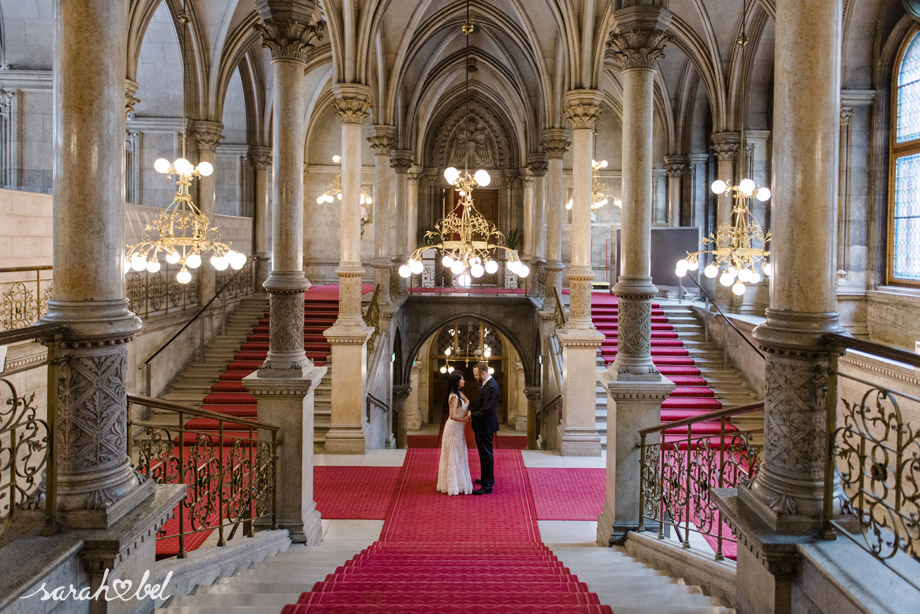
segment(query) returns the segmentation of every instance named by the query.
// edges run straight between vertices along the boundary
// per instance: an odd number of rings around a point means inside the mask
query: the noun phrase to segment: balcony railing
[[[832,539],[837,533],[846,536],[883,563],[902,552],[920,561],[920,425],[909,421],[903,410],[910,406],[915,413],[920,407],[920,398],[840,372],[839,355],[851,350],[920,368],[920,355],[840,335],[826,335],[825,339],[833,348],[828,357],[826,433],[828,450],[825,472],[824,537]],[[844,517],[834,516],[835,496]],[[903,578],[920,590],[920,579]],[[840,392],[844,382],[850,390],[845,398]],[[900,574],[896,567],[888,566],[893,571]]]
[[[30,326],[47,312],[48,301],[52,298],[53,284],[51,277],[52,266],[39,266],[35,267],[14,267],[0,268],[0,330],[15,330]]]
[[[650,525],[657,529],[660,540],[665,537],[667,527],[672,527],[685,548],[690,549],[690,531],[707,537],[715,553],[715,560],[724,560],[723,545],[725,541],[737,542],[734,536],[724,528],[717,508],[710,496],[709,488],[728,488],[743,486],[756,475],[761,461],[762,446],[754,444],[764,429],[738,430],[730,427],[730,418],[763,410],[764,404],[759,403],[721,410],[640,430],[640,483],[639,488],[640,532]],[[719,435],[692,433],[692,426],[702,422],[719,422]],[[687,435],[669,435],[665,431],[687,426]]]
[[[132,459],[135,469],[160,484],[186,484],[188,489],[176,512],[177,524],[164,526],[157,535],[157,541],[177,540],[176,554],[179,559],[187,556],[186,542],[192,535],[218,530],[218,547],[226,545],[226,530],[234,531],[242,523],[245,536],[253,536],[253,521],[263,518],[275,530],[278,487],[278,426],[180,405],[152,398],[128,394],[128,416],[132,403],[163,412],[175,419],[177,426],[171,427],[140,420],[129,420],[128,456]]]

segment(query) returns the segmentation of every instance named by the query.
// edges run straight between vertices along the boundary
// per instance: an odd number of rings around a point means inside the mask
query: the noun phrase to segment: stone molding
[[[541,144],[544,151],[549,159],[561,159],[571,144],[569,130],[565,129],[548,129],[543,132]]]
[[[528,155],[528,168],[534,177],[544,177],[548,170],[548,154],[544,153],[532,153]]]
[[[258,371],[244,378],[243,383],[249,393],[255,396],[290,397],[301,398],[307,395],[314,386],[314,384],[318,384],[327,371],[327,367],[316,367],[311,365],[302,369],[300,377],[292,378],[279,378],[260,376]]]
[[[816,313],[795,312],[783,310],[767,309],[765,322],[757,326],[752,333],[763,351],[768,353],[816,359],[825,359],[829,348],[822,336],[828,333],[847,334],[839,322],[838,312]]]
[[[574,130],[593,129],[596,122],[604,110],[602,103],[602,93],[597,90],[572,90],[566,93],[564,99],[564,115],[572,124]]]
[[[542,387],[524,387],[524,393],[528,401],[536,403],[540,401],[542,397]]]
[[[223,123],[205,120],[197,120],[190,123],[189,129],[197,145],[198,151],[210,151],[215,152],[220,142],[224,137],[222,131],[224,127]]]
[[[411,166],[407,172],[407,179],[409,183],[417,185],[419,181],[424,175],[424,171],[423,167],[419,166]]]
[[[689,157],[682,155],[668,155],[663,158],[668,176],[675,179],[679,178],[687,171],[689,164]]]
[[[634,29],[618,33],[614,32],[611,33],[606,44],[607,48],[611,50],[609,54],[615,66],[621,71],[636,70],[653,70],[656,61],[665,57],[664,50],[665,46],[672,41],[672,37],[666,34],[664,30],[657,29],[645,30]]]
[[[269,49],[273,60],[287,60],[305,63],[315,48],[315,42],[322,40],[322,32],[325,28],[325,22],[319,18],[318,6],[312,11],[297,11],[299,15],[293,15],[294,11],[287,11],[274,7],[272,0],[260,0],[256,7],[263,22],[252,25],[263,39],[262,47]],[[282,16],[286,12],[291,14]],[[276,14],[279,19],[275,19]]]
[[[391,156],[391,166],[396,173],[407,173],[413,165],[413,154],[412,150],[394,150]]]
[[[247,156],[256,170],[266,170],[271,169],[273,162],[273,151],[271,147],[263,146],[250,146],[248,150]]]
[[[336,114],[344,124],[353,124],[362,125],[368,116],[371,107],[370,96],[370,89],[364,85],[344,83],[333,85],[332,90],[335,97],[331,102]]]
[[[535,178],[532,172],[528,169],[525,169],[520,172],[520,180],[524,185],[526,187],[532,187]]]

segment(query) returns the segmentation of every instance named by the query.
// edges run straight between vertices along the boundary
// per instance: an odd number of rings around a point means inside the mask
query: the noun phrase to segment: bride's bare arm
[[[462,411],[462,405],[457,395],[451,395],[449,403],[449,418],[455,421],[464,422],[469,420],[468,412]]]

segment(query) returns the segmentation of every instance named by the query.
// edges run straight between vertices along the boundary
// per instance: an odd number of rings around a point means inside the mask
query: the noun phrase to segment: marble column
[[[531,255],[532,266],[535,267],[543,264],[546,258],[545,199],[545,181],[548,165],[547,155],[541,153],[529,155],[529,166],[533,179],[533,196],[532,233],[533,249]]]
[[[384,125],[375,125],[371,127],[371,135],[368,139],[375,152],[375,184],[374,217],[375,239],[375,257],[372,263],[375,271],[374,283],[381,288],[380,300],[388,306],[392,304],[390,292],[393,265],[390,259],[389,229],[390,225],[390,157],[397,144],[397,131],[394,126]]]
[[[718,160],[718,169],[717,178],[736,186],[735,171],[735,166],[740,148],[740,134],[735,132],[721,132],[712,135],[713,143],[712,147]],[[732,210],[733,204],[732,191],[727,190],[717,197],[717,210],[716,223],[717,227],[723,223],[732,224]],[[710,186],[707,186],[707,191],[711,190]]]
[[[261,21],[253,26],[261,36],[263,47],[270,49],[273,78],[272,122],[272,244],[271,271],[263,285],[270,294],[270,336],[268,357],[259,370],[243,379],[243,383],[257,399],[258,419],[280,426],[280,439],[288,444],[280,447],[279,462],[285,485],[278,500],[277,527],[289,530],[292,541],[312,545],[321,541],[321,519],[312,497],[313,451],[313,391],[326,368],[316,369],[304,351],[304,293],[310,285],[303,273],[304,192],[304,150],[306,101],[304,85],[304,72],[306,61],[323,27],[319,7],[315,2],[305,1],[292,7],[278,0],[257,0],[256,7]],[[264,529],[271,525],[256,523],[257,528]]]
[[[248,156],[255,170],[254,219],[254,254],[256,258],[255,292],[265,292],[263,285],[269,276],[271,255],[268,250],[269,238],[269,172],[272,166],[272,148],[263,146],[250,146]]]
[[[423,175],[424,167],[416,166],[412,166],[407,173],[407,200],[406,215],[407,219],[406,256],[411,255],[419,246],[418,228],[419,222],[419,183]]]
[[[398,275],[397,270],[408,258],[407,248],[408,208],[408,178],[407,174],[413,163],[413,156],[411,150],[395,150],[391,158],[391,164],[395,172],[394,216],[395,220],[395,245],[392,250],[392,261],[394,265],[392,274],[398,281],[398,285],[401,293],[405,292],[407,280]]]
[[[651,358],[651,300],[657,290],[651,282],[650,269],[651,248],[653,153],[653,92],[654,66],[670,39],[665,33],[671,17],[667,10],[653,7],[636,7],[615,12],[618,30],[610,34],[607,46],[614,62],[622,72],[623,94],[623,127],[622,262],[620,276],[614,290],[618,298],[619,316],[617,359],[599,379],[607,392],[607,414],[608,428],[606,474],[607,484],[604,508],[598,519],[597,540],[599,545],[622,544],[629,531],[638,530],[640,514],[638,495],[640,475],[639,429],[660,423],[661,404],[674,388],[674,383],[660,375]]]
[[[57,398],[54,432],[55,478],[58,518],[66,528],[108,528],[154,492],[154,484],[134,473],[127,455],[127,345],[142,327],[124,295],[124,268],[125,53],[126,6],[101,0],[76,0],[57,4],[54,13],[54,44],[53,87],[54,93],[53,264],[55,268],[55,291],[42,322],[66,325],[62,343],[56,343],[59,363],[53,375]]]
[[[530,262],[534,246],[533,231],[534,180],[533,182],[533,176],[528,168],[521,173],[521,179],[523,186],[523,217],[524,229],[523,244],[521,250],[521,259],[526,262]]]
[[[216,158],[216,149],[222,137],[223,124],[213,121],[199,120],[191,122],[189,129],[198,153],[198,163],[207,162],[214,167]],[[207,217],[212,227],[215,225],[216,173],[198,178],[198,207],[201,213]],[[216,291],[216,271],[206,260],[199,269],[199,297],[200,305],[206,304],[214,295]]]
[[[370,107],[370,89],[366,86],[354,84],[337,84],[332,87],[335,95],[333,105],[342,123],[342,214],[340,266],[336,271],[339,278],[339,316],[334,326],[323,333],[330,344],[333,368],[330,428],[325,437],[325,453],[352,454],[365,454],[369,444],[369,427],[365,410],[365,402],[367,371],[367,341],[373,331],[363,320],[361,304],[361,286],[364,270],[361,265],[360,248],[360,211],[362,126]]]
[[[552,311],[555,307],[555,289],[562,293],[562,274],[564,267],[562,260],[562,240],[563,196],[562,182],[564,154],[570,145],[568,129],[555,128],[543,131],[542,147],[548,158],[548,175],[545,204],[547,222],[546,235],[546,271],[545,282],[547,297],[544,301],[545,310]]]
[[[689,162],[689,158],[685,156],[676,155],[664,156],[665,168],[668,174],[668,208],[667,219],[669,227],[679,227],[681,224],[681,180],[683,175],[686,171]]]

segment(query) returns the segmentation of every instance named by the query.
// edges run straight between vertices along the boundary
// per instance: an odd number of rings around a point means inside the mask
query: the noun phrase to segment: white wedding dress
[[[448,419],[443,431],[438,477],[437,490],[451,495],[464,494],[470,494],[474,491],[470,473],[465,433],[466,422]],[[458,398],[460,402],[453,418],[462,418],[468,408],[469,402]],[[450,396],[455,397],[455,393]]]

